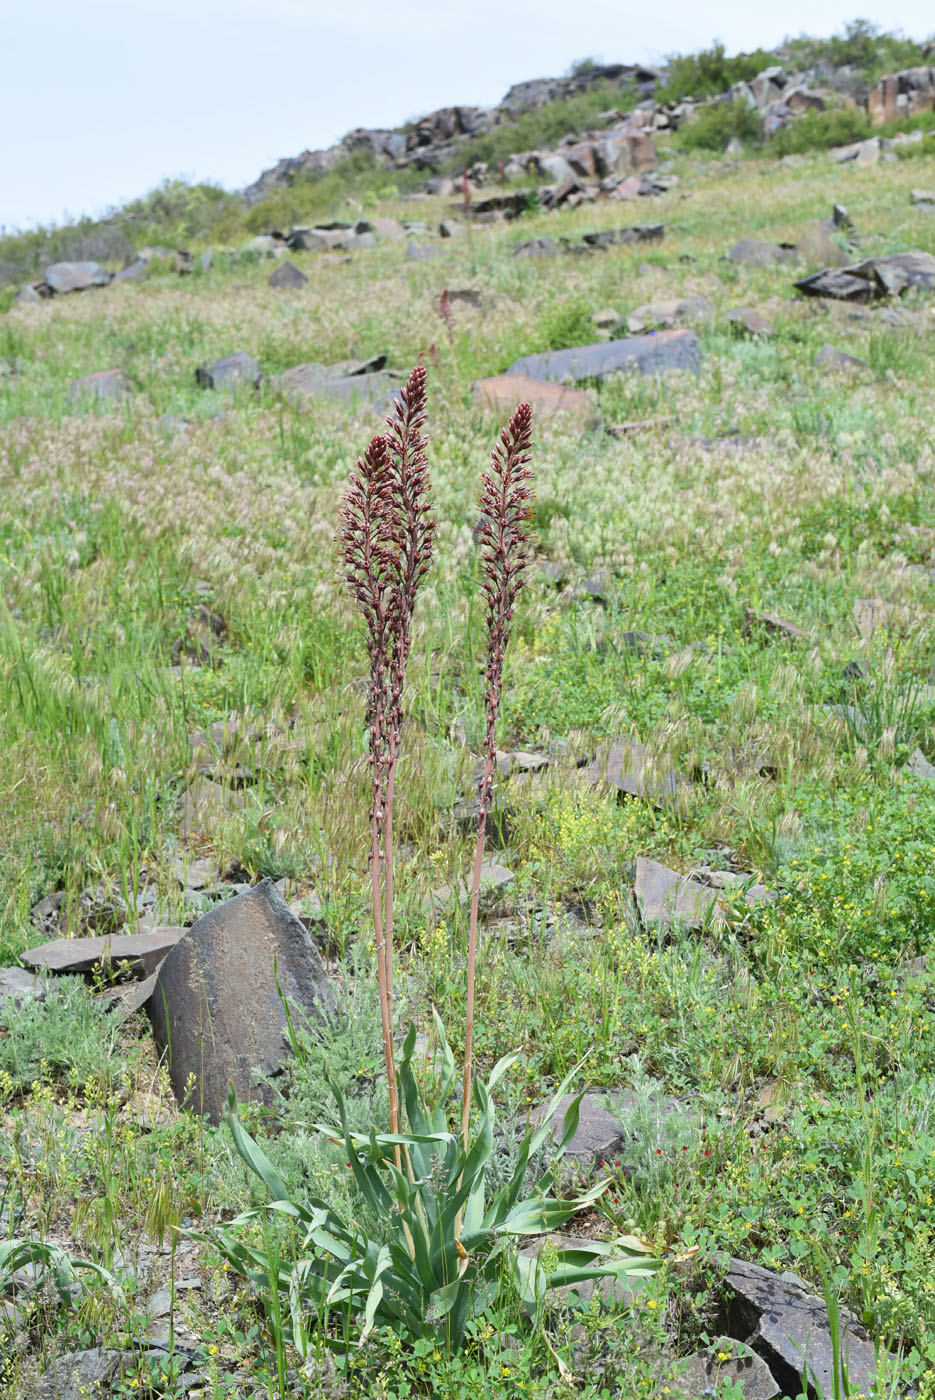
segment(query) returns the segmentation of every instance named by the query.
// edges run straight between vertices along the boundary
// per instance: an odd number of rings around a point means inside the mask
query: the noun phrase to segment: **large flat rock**
[[[697,372],[700,367],[701,354],[698,339],[691,330],[671,330],[540,353],[520,358],[505,372],[509,375],[522,375],[541,380],[561,382],[567,379],[577,382],[591,379],[602,380],[615,373],[636,370],[643,374],[660,374],[672,370]]]
[[[479,406],[503,415],[511,413],[521,401],[529,402],[537,416],[549,416],[557,413],[570,414],[583,425],[593,421],[596,415],[587,393],[583,390],[548,381],[512,373],[493,376],[475,381],[472,385],[472,395]]]
[[[391,370],[377,369],[350,373],[340,367],[312,362],[296,366],[273,377],[270,382],[273,388],[295,402],[311,398],[333,398],[351,404],[372,405],[383,404],[404,381],[401,375]]]
[[[227,1099],[228,1081],[233,1082],[238,1098],[269,1101],[269,1091],[256,1072],[273,1075],[288,1055],[287,1022],[277,983],[292,1006],[294,1016],[320,1020],[334,1011],[335,1002],[328,976],[311,935],[289,909],[271,881],[265,878],[253,889],[213,908],[184,933],[163,963],[149,1007],[156,1044],[167,1056],[171,1083],[179,1101],[219,1123]]]
[[[676,798],[686,786],[685,780],[670,767],[662,766],[655,762],[644,745],[638,741],[625,738],[610,738],[600,744],[593,760],[582,771],[584,780],[590,787],[606,784],[615,788],[621,798],[637,798],[661,804]]]
[[[111,275],[107,269],[97,262],[88,261],[62,262],[47,266],[44,275],[46,285],[55,293],[60,294],[84,290],[97,286],[107,285],[111,280]]]
[[[176,944],[185,932],[184,928],[163,926],[142,934],[102,936],[53,940],[23,952],[19,959],[29,967],[58,973],[79,974],[89,972],[102,963],[117,964],[123,962],[132,963],[145,978]]]
[[[666,926],[675,923],[691,928],[701,928],[718,908],[717,892],[699,881],[680,874],[651,859],[639,857],[636,863],[635,896],[644,926]]]

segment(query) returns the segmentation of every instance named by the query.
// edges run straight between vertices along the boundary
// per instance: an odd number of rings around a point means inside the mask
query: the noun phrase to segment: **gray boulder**
[[[204,389],[234,389],[247,386],[257,388],[262,380],[262,374],[256,360],[247,351],[239,351],[234,354],[219,359],[209,366],[200,366],[195,370],[197,384]]]
[[[591,379],[602,380],[615,373],[634,369],[643,374],[658,374],[673,370],[697,372],[700,367],[700,345],[693,332],[686,330],[672,330],[650,335],[637,336],[526,356],[519,359],[507,370],[507,374],[527,375],[533,378],[560,382],[568,378],[576,382]]]
[[[644,925],[662,927],[675,923],[691,929],[700,929],[718,908],[717,893],[699,881],[680,874],[651,859],[639,857],[636,863],[635,896]]]
[[[607,784],[617,789],[620,799],[639,798],[660,804],[678,796],[685,786],[685,780],[670,767],[660,767],[652,762],[646,747],[637,741],[626,738],[612,738],[602,742],[593,759],[582,771],[584,783],[592,787]]]
[[[814,361],[816,367],[825,371],[841,371],[847,373],[853,373],[859,370],[868,368],[867,363],[863,360],[847,353],[827,343],[817,351]]]
[[[25,1000],[44,1000],[46,989],[45,981],[21,968],[13,967],[2,967],[0,971],[0,1012],[7,1005],[21,1006]]]
[[[276,289],[296,289],[308,283],[308,277],[290,261],[284,261],[270,275],[267,280],[269,286]]]
[[[757,268],[761,268],[783,261],[791,261],[794,257],[793,250],[784,248],[779,245],[750,237],[745,237],[732,247],[728,254],[729,259],[736,264]]]
[[[795,288],[807,295],[850,301],[865,302],[888,296],[900,295],[908,289],[935,291],[935,255],[924,251],[913,250],[908,252],[870,259],[842,268],[826,268],[796,282]]]
[[[402,377],[396,372],[380,368],[351,372],[339,365],[329,366],[312,362],[289,369],[271,379],[272,387],[286,397],[297,402],[310,398],[323,397],[342,400],[348,404],[379,405],[388,404],[394,391],[402,384]]]
[[[276,980],[297,1016],[317,1021],[334,1013],[335,1001],[330,981],[311,935],[289,909],[270,879],[264,879],[253,889],[213,908],[188,930],[164,960],[149,1007],[156,1044],[166,1055],[175,1096],[218,1123],[227,1100],[228,1083],[232,1081],[239,1099],[270,1101],[270,1093],[257,1074],[274,1075],[288,1054],[287,1021]]]
[[[98,262],[64,262],[51,265],[45,269],[45,282],[52,292],[59,294],[85,290],[97,286],[107,285],[111,280],[111,273]]]
[[[132,390],[132,382],[121,369],[99,371],[77,378],[70,384],[67,395],[68,404],[75,406],[93,400],[100,404],[121,402]]]
[[[831,1400],[835,1393],[830,1323],[825,1303],[798,1283],[756,1265],[733,1259],[724,1282],[726,1288],[727,1328],[731,1336],[747,1342],[766,1363],[784,1395],[799,1395],[803,1372],[808,1372],[809,1390],[822,1400]],[[848,1372],[853,1394],[873,1394],[876,1368],[875,1346],[854,1315],[841,1306],[839,1327],[842,1358]]]
[[[139,1357],[130,1351],[96,1348],[57,1357],[31,1393],[34,1400],[102,1400],[114,1394],[122,1376],[137,1364]]]

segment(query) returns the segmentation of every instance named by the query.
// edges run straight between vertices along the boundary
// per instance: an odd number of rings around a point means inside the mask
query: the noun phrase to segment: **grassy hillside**
[[[308,284],[285,294],[266,285],[275,261],[232,251],[184,278],[157,261],[148,279],[7,310],[0,326],[0,814],[0,962],[42,939],[29,910],[46,893],[103,890],[131,905],[144,885],[156,886],[172,920],[191,915],[172,870],[179,857],[205,856],[233,881],[270,875],[321,896],[335,976],[347,996],[344,1040],[313,1052],[295,1078],[284,1132],[258,1114],[254,1126],[292,1185],[322,1185],[357,1210],[340,1153],[304,1127],[330,1110],[320,1082],[322,1054],[345,1085],[373,1085],[380,1044],[369,966],[363,640],[333,552],[336,509],[350,468],[380,419],[324,400],[298,409],[268,388],[229,396],[196,388],[195,366],[245,348],[268,376],[298,363],[385,354],[403,372],[422,357],[429,367],[431,468],[439,520],[437,561],[417,618],[399,793],[401,983],[408,1013],[426,1033],[436,1006],[456,1042],[463,1015],[465,921],[457,908],[434,930],[423,913],[427,892],[464,874],[472,847],[451,812],[467,796],[483,730],[475,492],[499,424],[475,407],[468,385],[532,351],[589,338],[591,313],[698,294],[709,301],[699,375],[625,376],[590,392],[601,422],[536,421],[536,553],[565,572],[561,589],[537,572],[522,603],[507,673],[499,746],[553,754],[543,785],[513,790],[508,845],[498,856],[516,879],[481,940],[478,1053],[485,1068],[510,1049],[523,1053],[502,1087],[506,1111],[521,1119],[587,1052],[586,1081],[678,1097],[678,1125],[635,1114],[591,1232],[636,1231],[671,1259],[698,1246],[693,1273],[673,1261],[631,1302],[584,1315],[579,1394],[640,1394],[675,1382],[670,1361],[710,1333],[718,1250],[797,1273],[821,1291],[818,1240],[829,1255],[834,1289],[929,1397],[935,1366],[931,1199],[935,1193],[934,785],[918,758],[935,762],[935,479],[932,297],[905,295],[906,323],[794,294],[795,265],[747,269],[723,256],[742,235],[790,243],[844,202],[865,255],[935,247],[935,216],[909,204],[909,187],[935,187],[935,157],[916,156],[870,169],[834,167],[824,153],[731,162],[673,154],[681,185],[662,198],[476,228],[421,262],[390,242],[354,255],[296,253]],[[25,1400],[51,1355],[117,1341],[145,1351],[147,1290],[169,1277],[168,1226],[225,1218],[251,1200],[226,1134],[174,1106],[139,1015],[116,1032],[78,984],[37,1013],[0,1012],[0,1156],[6,1216],[118,1270],[124,1292],[93,1287],[75,1311],[30,1294],[25,1328],[0,1338],[5,1396]],[[387,1340],[301,1368],[287,1342],[288,1385],[276,1371],[276,1321],[201,1248],[179,1265],[204,1283],[176,1297],[175,1324],[206,1378],[205,1395],[552,1395],[566,1392],[544,1342],[504,1314],[464,1360],[405,1353],[388,1363]],[[697,931],[644,932],[634,911],[632,873],[641,855],[685,873],[698,864],[749,873],[778,897]],[[170,191],[112,223],[129,242],[235,243],[269,217],[218,192]],[[245,737],[231,760],[249,769],[243,811],[211,813],[194,840],[181,832],[178,802],[191,776],[190,735],[236,716]],[[580,786],[574,763],[606,735],[636,738],[686,778],[679,802],[658,805]],[[513,257],[517,240],[651,220],[667,225],[662,244],[534,260]],[[134,392],[111,411],[69,404],[70,381],[100,369],[123,369]],[[361,207],[437,223],[447,205],[379,193],[385,172],[354,187]],[[184,658],[201,605],[224,620],[209,654]],[[482,310],[455,303],[452,346],[435,309],[443,288],[479,290]],[[776,333],[740,338],[727,312],[742,304],[760,307]],[[296,212],[347,210],[348,182],[317,204],[314,188],[294,193]],[[865,362],[852,371],[822,372],[813,361],[826,342]],[[748,610],[792,620],[801,639],[748,623]],[[180,1394],[172,1374],[156,1389],[126,1381],[126,1394]],[[557,1327],[551,1344],[571,1360],[569,1328]],[[649,423],[616,437],[606,425]],[[634,630],[657,640],[635,651]]]

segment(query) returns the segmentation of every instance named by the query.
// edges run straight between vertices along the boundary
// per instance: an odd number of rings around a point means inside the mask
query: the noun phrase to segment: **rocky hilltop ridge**
[[[602,114],[603,130],[569,132],[556,149],[515,150],[498,172],[509,178],[529,172],[557,180],[605,178],[655,167],[652,133],[675,130],[694,119],[700,108],[729,101],[746,103],[760,115],[766,140],[806,113],[834,105],[862,109],[876,125],[935,109],[935,66],[919,65],[889,74],[870,87],[854,66],[824,59],[800,71],[777,60],[748,80],[735,83],[715,96],[664,101],[667,70],[639,64],[589,64],[562,78],[539,78],[515,83],[496,107],[488,108],[469,105],[445,106],[399,128],[355,128],[333,146],[281,159],[242,192],[248,205],[254,205],[275,189],[303,177],[321,176],[361,151],[390,168],[414,167],[435,176],[458,163],[459,149],[468,156],[466,143],[547,104],[567,100],[601,83],[620,91],[626,111],[613,108]],[[620,152],[607,159],[594,145],[596,136],[617,139]],[[482,186],[488,170],[466,160],[472,182]],[[437,181],[429,190],[440,193]],[[774,56],[782,61],[782,48]]]

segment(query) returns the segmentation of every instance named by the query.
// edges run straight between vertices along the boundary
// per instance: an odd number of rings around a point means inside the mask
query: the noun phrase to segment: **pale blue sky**
[[[719,36],[731,50],[774,45],[787,34],[837,32],[856,13],[917,38],[935,31],[932,0],[904,0],[898,7],[874,0],[789,0],[770,9],[739,0],[668,0],[655,6],[610,0],[176,0],[44,0],[43,4],[8,0],[0,21],[0,226],[19,227],[105,209],[146,192],[168,176],[208,179],[239,189],[280,157],[331,144],[353,125],[393,125],[444,104],[494,105],[514,81],[563,73],[575,59],[590,55],[609,61],[654,61],[671,52],[695,50]]]

